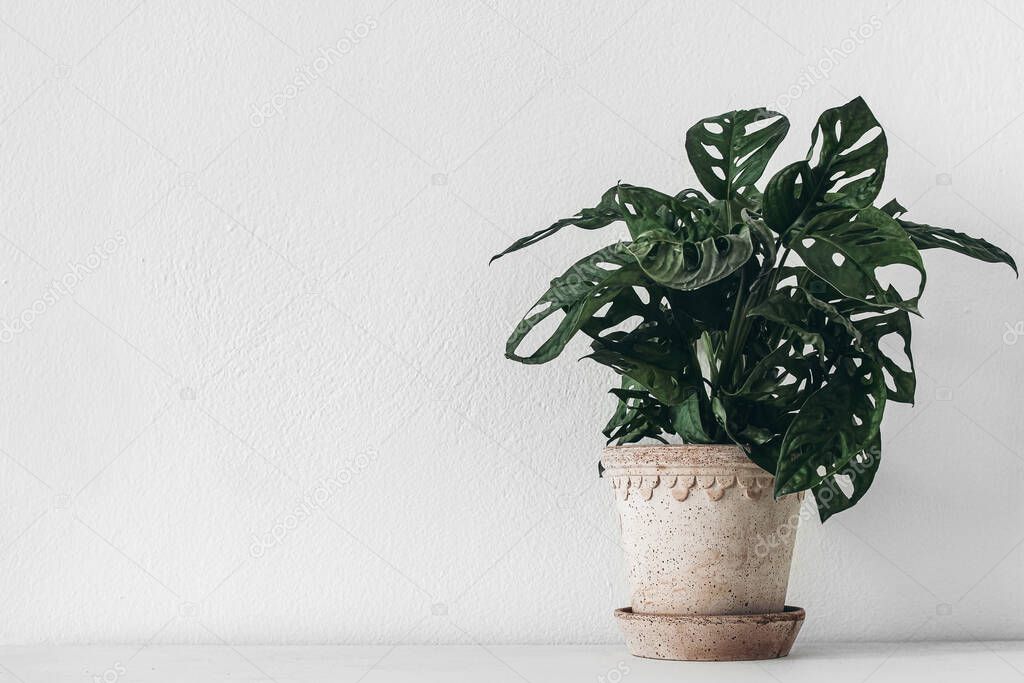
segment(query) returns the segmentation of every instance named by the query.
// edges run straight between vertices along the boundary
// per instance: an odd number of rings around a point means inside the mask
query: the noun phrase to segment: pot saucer
[[[640,614],[627,607],[615,610],[615,616],[626,638],[628,648],[634,656],[659,659],[695,661],[729,661],[771,659],[788,655],[805,618],[804,609],[787,605],[782,612],[759,614],[731,615],[694,615]]]

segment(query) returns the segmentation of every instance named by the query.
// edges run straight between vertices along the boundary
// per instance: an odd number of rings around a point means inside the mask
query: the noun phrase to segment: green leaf
[[[691,390],[682,402],[672,407],[672,427],[685,443],[713,443],[714,439],[705,427],[705,422],[707,418],[702,409],[703,402],[701,394],[696,390]]]
[[[916,387],[916,378],[911,347],[911,321],[908,312],[900,310],[892,311],[859,319],[854,324],[861,333],[863,342],[862,347],[864,352],[876,360],[882,368],[886,377],[887,400],[909,404],[913,404]],[[905,369],[891,357],[882,346],[882,339],[893,334],[898,336],[902,342],[902,350],[910,367]]]
[[[900,215],[906,213],[907,209],[894,198],[879,209],[891,217],[896,218]]]
[[[814,174],[808,162],[801,161],[789,165],[777,172],[769,181],[764,192],[762,212],[767,225],[780,234],[785,234],[803,215],[814,203],[817,199],[811,194],[814,183]]]
[[[899,219],[898,223],[907,233],[919,250],[941,248],[956,252],[984,262],[995,263],[1003,263],[1012,268],[1015,274],[1019,275],[1016,264],[1012,256],[1003,250],[983,239],[970,236],[951,229],[916,223]]]
[[[763,108],[734,111],[701,120],[687,131],[685,146],[691,165],[702,184],[715,199],[732,200],[748,191],[761,176],[769,160],[788,132],[789,122],[784,115]]]
[[[548,362],[559,355],[568,342],[595,313],[614,298],[623,288],[631,286],[639,274],[639,268],[632,256],[621,243],[600,250],[573,265],[567,272],[552,281],[548,290],[535,304],[513,332],[506,344],[506,357],[525,364],[538,364]],[[561,311],[565,314],[553,333],[530,356],[520,356],[515,351],[531,331],[544,320]]]
[[[871,485],[879,467],[881,456],[881,434],[877,434],[870,444],[836,472],[824,478],[822,482],[812,488],[821,521],[824,522],[833,515],[854,506],[864,495]],[[846,492],[838,477],[846,477],[848,486],[852,486],[852,491]]]
[[[875,306],[897,307],[916,312],[918,300],[925,286],[926,276],[920,253],[906,234],[892,218],[877,209],[872,208],[861,211],[851,219],[849,212],[841,210],[825,212],[814,217],[789,245],[801,258],[808,269],[844,295]],[[877,279],[875,270],[892,265],[907,265],[917,270],[920,275],[918,290],[913,297],[906,299],[890,285],[886,289]]]
[[[812,134],[812,143],[807,159],[813,161],[816,146],[820,144],[819,162],[814,166],[816,198],[824,197],[830,206],[858,209],[869,207],[879,193],[884,177],[888,151],[886,137],[879,123],[862,98],[857,97],[846,104],[823,112]]]
[[[763,220],[744,208],[741,212],[741,222],[749,228],[755,253],[759,254],[762,260],[758,275],[758,279],[765,277],[770,273],[776,262],[776,244],[774,235]]]
[[[822,210],[843,208],[855,211],[870,206],[879,192],[884,176],[887,157],[887,142],[880,125],[862,98],[858,97],[843,106],[827,110],[820,116],[812,135],[811,145],[806,159],[783,168],[767,183],[764,199],[764,215],[768,225],[781,235],[793,226]]]
[[[665,442],[660,434],[671,430],[672,417],[668,408],[655,399],[637,383],[627,376],[622,376],[621,389],[613,389],[609,392],[617,397],[616,410],[602,432],[609,442],[616,441],[620,444],[638,441],[644,438],[651,438]]]
[[[806,343],[815,346],[823,357],[826,353],[826,337],[833,338],[837,336],[836,329],[844,335],[844,346],[860,346],[861,334],[854,324],[833,305],[819,299],[801,287],[784,287],[748,310],[748,317],[757,316],[770,320],[792,331]],[[830,323],[836,327],[830,329],[825,323]]]
[[[869,356],[853,355],[843,361],[825,385],[809,396],[787,430],[781,445],[775,487],[776,497],[817,486],[826,477],[840,470],[876,437],[885,405],[886,393],[882,369]]]
[[[654,322],[646,322],[629,332],[616,332],[594,340],[591,353],[585,357],[610,367],[620,374],[626,375],[661,402],[672,405],[684,402],[692,392],[698,368],[688,367],[688,353],[686,348]]]
[[[621,215],[634,241],[650,233],[664,232],[686,241],[700,240],[723,231],[716,223],[714,208],[698,193],[681,193],[674,197],[650,188],[621,184],[616,189],[614,200],[620,207]]]
[[[699,325],[702,330],[727,330],[730,320],[731,309],[736,296],[738,273],[708,285],[698,290],[686,291],[674,289],[666,289],[666,296],[673,312],[682,313]]]
[[[620,183],[605,192],[597,207],[583,209],[574,216],[557,221],[548,227],[516,241],[503,251],[491,258],[491,262],[507,254],[524,248],[553,235],[569,225],[588,230],[600,229],[618,221],[624,222],[633,240],[653,231],[663,231],[685,240],[704,239],[721,231],[714,218],[715,212],[709,203],[696,191],[685,191],[673,196],[649,188]]]
[[[549,227],[517,240],[504,250],[490,259],[490,263],[505,255],[529,246],[558,232],[565,227],[574,226],[587,230],[599,229],[623,219],[622,209],[616,201],[617,187],[613,187],[605,192],[598,206],[593,208],[584,208],[572,217],[558,220]]]
[[[781,412],[787,412],[797,410],[809,394],[820,386],[822,357],[815,353],[804,353],[802,341],[787,340],[752,364],[742,385],[734,392],[729,393],[728,397],[767,405]]]
[[[749,229],[744,227],[740,233],[708,238],[697,242],[684,242],[664,232],[643,235],[627,248],[635,257],[648,277],[664,286],[680,290],[695,290],[727,277],[745,264],[754,253]]]

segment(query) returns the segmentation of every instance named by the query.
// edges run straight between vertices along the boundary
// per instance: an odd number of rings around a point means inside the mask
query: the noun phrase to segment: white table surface
[[[362,682],[366,683],[468,681],[476,683],[531,682],[640,683],[650,681],[744,681],[830,683],[900,681],[1024,681],[1024,642],[990,642],[944,643],[937,642],[836,644],[799,642],[789,658],[763,662],[717,663],[664,662],[631,658],[622,646],[229,646],[184,646],[0,647],[0,682],[40,683],[98,681],[109,683],[203,683],[209,681],[256,682]]]

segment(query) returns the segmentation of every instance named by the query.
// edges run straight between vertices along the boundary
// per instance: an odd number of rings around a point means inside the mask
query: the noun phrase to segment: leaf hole
[[[837,192],[850,185],[860,180],[872,177],[878,172],[872,167],[852,176],[845,176],[832,185],[832,191]]]
[[[745,155],[739,158],[736,162],[737,167],[740,167],[746,164],[747,161],[756,153],[762,149],[760,148],[755,148]]]
[[[521,356],[530,356],[539,350],[541,346],[553,337],[559,326],[566,316],[564,310],[554,312],[538,322],[525,336],[519,343],[516,349],[516,353]]]
[[[855,143],[841,152],[839,156],[846,156],[868,145],[882,134],[882,130],[880,126],[876,126],[863,133],[861,136]]]
[[[844,264],[846,259],[844,254],[839,252],[835,252],[832,256],[832,260],[834,264],[838,267],[840,267]]]
[[[703,127],[709,132],[713,134],[720,134],[725,131],[721,124],[714,122],[704,122]]]
[[[846,474],[834,474],[834,480],[839,489],[849,498],[854,492],[855,488],[851,477]]]
[[[783,119],[781,114],[775,114],[775,115],[759,118],[752,122],[745,125],[744,130],[744,134],[748,136],[766,128]]]
[[[818,166],[821,158],[821,154],[824,142],[824,135],[816,135],[811,148],[808,154],[808,160],[811,166],[814,167]]]
[[[702,146],[709,156],[717,160],[722,160],[724,159],[723,155],[720,150],[716,147],[702,143]]]
[[[874,268],[874,276],[884,291],[891,287],[898,292],[918,292],[921,284],[921,274],[915,267],[900,263],[895,263]]]

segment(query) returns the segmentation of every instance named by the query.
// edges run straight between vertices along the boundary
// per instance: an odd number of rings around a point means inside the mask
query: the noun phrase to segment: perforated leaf
[[[832,516],[853,506],[865,495],[872,483],[879,468],[881,457],[881,435],[877,434],[869,445],[833,474],[824,478],[822,482],[812,488],[821,521],[824,522]]]
[[[625,223],[633,240],[651,231],[664,231],[686,241],[702,239],[721,231],[715,222],[715,212],[705,198],[694,190],[683,191],[674,197],[650,188],[620,183],[606,191],[597,207],[581,209],[575,216],[557,221],[550,226],[513,242],[508,248],[491,258],[491,262],[503,256],[531,245],[553,235],[568,226],[574,226],[587,230],[596,230],[620,221]]]
[[[646,275],[659,284],[679,290],[695,290],[725,278],[743,266],[754,252],[749,229],[744,227],[740,233],[708,238],[698,242],[685,242],[665,233],[653,233],[643,236],[627,248],[635,256]]]
[[[911,319],[906,311],[896,310],[863,318],[854,323],[862,335],[864,352],[874,358],[881,366],[886,377],[887,399],[892,401],[913,404],[916,387],[916,378],[911,347]],[[901,350],[905,359],[901,359],[902,363],[893,358],[893,353],[881,342],[884,338],[888,345],[896,347],[897,355]]]
[[[567,272],[552,281],[548,290],[536,303],[510,336],[506,345],[506,357],[523,363],[536,364],[548,362],[558,356],[569,341],[596,312],[613,299],[624,288],[632,285],[640,270],[636,261],[623,245],[616,244],[600,250],[573,265]],[[560,312],[564,314],[553,333],[530,356],[517,355],[517,349],[531,331],[548,317]]]
[[[825,385],[809,396],[790,425],[781,444],[775,487],[776,497],[817,486],[824,478],[845,466],[849,460],[864,449],[877,435],[885,403],[886,393],[882,370],[870,357],[851,354],[836,370]]]
[[[790,244],[793,251],[799,254],[806,267],[845,296],[878,306],[891,306],[917,311],[917,302],[924,288],[926,277],[920,254],[907,235],[894,220],[879,210],[871,208],[862,211],[852,218],[843,210],[826,212],[816,215]],[[891,286],[882,286],[875,270],[893,265],[907,265],[918,271],[920,277],[917,289],[913,296],[906,298]]]
[[[859,331],[850,320],[831,304],[819,299],[803,288],[794,286],[782,288],[758,304],[750,308],[747,316],[758,316],[772,321],[789,329],[806,343],[815,346],[822,355],[826,355],[826,339],[842,338],[842,346],[859,347],[861,336]]]
[[[855,211],[871,205],[879,191],[884,178],[887,155],[887,142],[880,125],[862,98],[858,97],[846,104],[823,112],[812,134],[812,141],[806,159],[783,168],[769,182],[765,191],[764,201],[766,222],[777,232],[784,233],[821,210],[843,208]]]
[[[858,209],[870,206],[879,193],[884,177],[887,158],[887,141],[882,128],[863,99],[858,97],[846,104],[823,112],[812,134],[812,142],[808,157],[813,166],[816,186],[813,193],[816,198],[824,198],[830,206]]]
[[[768,162],[789,129],[789,123],[785,116],[765,108],[734,111],[701,120],[687,131],[685,146],[690,163],[702,185],[717,199],[730,200],[746,193],[762,175]]]

